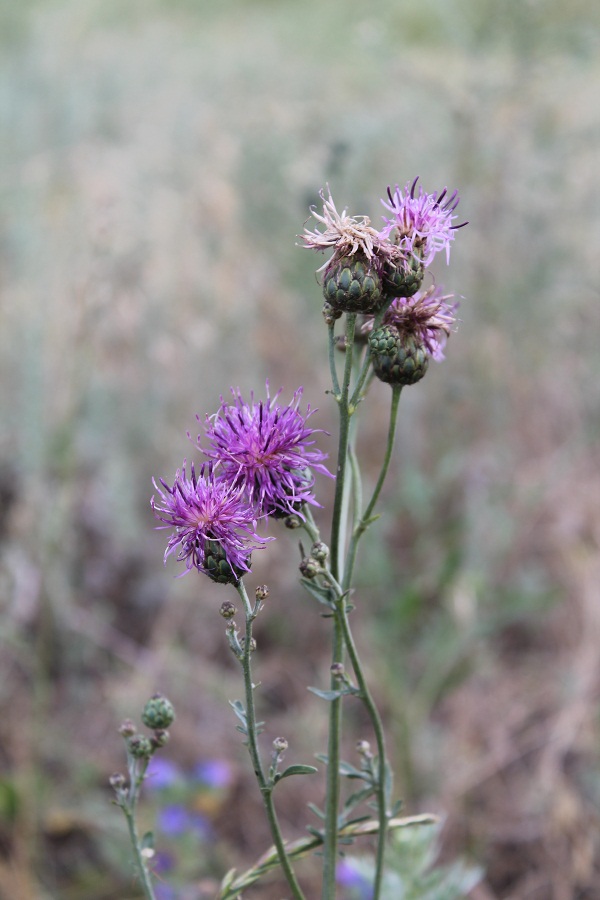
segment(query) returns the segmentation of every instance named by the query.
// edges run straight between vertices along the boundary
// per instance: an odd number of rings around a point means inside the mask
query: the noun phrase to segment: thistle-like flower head
[[[261,538],[256,532],[256,509],[248,503],[248,499],[240,487],[222,480],[216,480],[212,465],[203,465],[198,475],[191,464],[188,476],[185,463],[177,472],[172,487],[160,478],[160,486],[154,481],[158,499],[152,496],[151,503],[155,516],[163,523],[159,528],[174,528],[165,552],[165,563],[170,554],[177,552],[177,560],[185,563],[187,572],[194,568],[213,577],[214,568],[209,559],[217,554],[233,572],[232,582],[239,574],[250,570],[249,565],[251,550],[263,548],[268,539]]]
[[[206,430],[209,446],[201,449],[213,461],[219,477],[245,492],[250,503],[255,504],[262,515],[279,517],[298,512],[304,503],[316,504],[313,493],[314,472],[330,475],[323,463],[327,456],[314,447],[314,436],[320,430],[312,429],[307,423],[312,413],[308,405],[305,415],[299,409],[303,388],[296,390],[290,405],[279,405],[277,401],[281,391],[271,398],[267,382],[266,400],[256,401],[252,393],[249,402],[244,401],[239,390],[231,389],[233,401],[227,402],[221,398],[221,408],[211,417],[207,417]]]
[[[408,261],[415,256],[419,258],[425,266],[429,265],[437,252],[445,249],[447,262],[449,261],[450,245],[454,238],[454,232],[468,223],[453,226],[452,222],[458,217],[453,214],[460,200],[456,190],[449,196],[446,188],[428,195],[420,185],[417,193],[418,177],[411,183],[407,183],[403,191],[397,184],[394,191],[388,188],[389,203],[382,199],[383,206],[393,214],[391,218],[384,217],[385,226],[380,233],[380,238],[391,243],[391,258],[398,257]]]
[[[315,207],[311,208],[312,216],[326,228],[322,232],[317,227],[313,232],[306,228],[301,237],[306,248],[324,251],[333,251],[333,256],[320,268],[325,268],[331,261],[359,254],[370,260],[377,257],[381,242],[381,237],[378,231],[371,226],[370,219],[366,216],[351,217],[344,208],[341,214],[338,212],[328,187],[328,199],[321,189],[320,193],[323,204],[323,215],[317,213]]]
[[[452,331],[456,322],[456,312],[458,305],[453,294],[444,294],[440,286],[434,285],[424,291],[420,291],[410,297],[401,297],[394,300],[384,315],[383,324],[396,326],[402,334],[415,338],[424,346],[429,356],[439,363],[444,359],[444,349],[447,338]],[[373,317],[367,317],[362,330],[367,333],[373,331]]]

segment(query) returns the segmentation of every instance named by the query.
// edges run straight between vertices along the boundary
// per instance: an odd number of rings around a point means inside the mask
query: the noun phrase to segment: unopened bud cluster
[[[119,732],[125,740],[129,759],[136,762],[140,767],[139,771],[143,774],[149,761],[158,748],[163,747],[169,740],[168,728],[175,719],[175,712],[172,703],[162,694],[156,693],[146,703],[142,712],[141,718],[144,725],[153,732],[151,737],[138,732],[135,723],[130,719],[124,720],[119,728]],[[120,773],[116,773],[110,777],[109,782],[116,794],[117,802],[122,806],[127,800],[129,788],[125,776]],[[131,787],[137,790],[139,786],[134,785]]]
[[[325,543],[321,541],[317,541],[311,546],[310,555],[302,557],[299,567],[300,572],[304,578],[312,579],[326,571],[325,565],[329,555],[329,549]]]
[[[451,243],[460,225],[453,224],[459,199],[457,191],[449,195],[447,189],[429,194],[418,186],[418,178],[401,189],[398,184],[393,191],[390,187],[382,204],[390,215],[384,218],[384,227],[378,231],[367,216],[349,216],[345,209],[339,214],[330,192],[327,198],[322,191],[323,209],[322,214],[312,209],[313,216],[325,228],[305,229],[302,239],[308,249],[333,252],[330,258],[321,268],[324,299],[323,317],[330,328],[343,313],[360,314],[372,320],[368,324],[373,332],[368,344],[374,372],[381,381],[402,386],[416,383],[425,375],[431,355],[438,361],[443,358],[443,347],[455,321],[455,305],[435,287],[420,293],[427,269],[438,252],[445,251],[448,262]],[[346,350],[344,337],[335,342],[339,349]],[[359,331],[354,340],[365,336]]]

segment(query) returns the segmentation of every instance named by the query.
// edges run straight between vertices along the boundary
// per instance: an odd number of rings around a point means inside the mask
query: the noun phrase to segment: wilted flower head
[[[254,549],[262,549],[267,540],[256,534],[256,512],[238,485],[215,479],[212,465],[203,466],[197,476],[192,463],[188,477],[185,461],[182,469],[177,471],[172,488],[160,478],[161,488],[153,481],[160,498],[152,497],[151,504],[155,515],[163,524],[159,528],[174,528],[165,552],[165,563],[168,556],[177,551],[177,560],[185,562],[187,571],[195,568],[215,579],[215,564],[211,561],[215,556],[232,570],[231,581],[235,582],[241,573],[249,570],[250,553]]]
[[[383,218],[386,223],[379,236],[395,246],[395,255],[409,261],[411,257],[416,256],[428,267],[436,253],[445,249],[447,261],[449,261],[450,244],[454,239],[454,231],[466,224],[451,225],[457,217],[453,214],[459,202],[457,190],[447,197],[447,189],[429,194],[420,186],[417,194],[416,190],[418,177],[413,182],[405,185],[404,192],[397,184],[394,191],[388,188],[389,203],[382,199],[383,206],[393,214],[391,219]]]
[[[256,402],[252,393],[248,404],[237,390],[231,389],[233,402],[227,403],[222,399],[220,410],[206,421],[206,432],[210,447],[202,450],[215,464],[215,473],[238,489],[245,492],[249,501],[257,506],[262,515],[279,517],[298,512],[303,503],[316,504],[312,490],[314,482],[313,472],[330,475],[322,462],[327,457],[319,449],[313,449],[315,434],[319,431],[308,427],[307,422],[312,413],[309,405],[304,415],[299,410],[302,388],[296,391],[290,404],[285,406],[276,403],[281,391],[271,398],[267,382],[267,400]]]
[[[355,217],[348,215],[345,208],[340,215],[337,210],[328,187],[329,196],[326,200],[323,190],[319,193],[323,201],[323,215],[318,214],[313,206],[311,210],[313,217],[325,226],[324,231],[306,229],[301,237],[305,246],[310,249],[326,251],[333,250],[333,257],[323,265],[324,269],[330,262],[341,258],[360,254],[370,260],[377,255],[381,241],[380,233],[371,226],[370,219],[366,216]]]
[[[394,300],[385,314],[382,324],[396,326],[401,333],[414,337],[423,344],[429,356],[438,362],[444,359],[443,351],[446,341],[456,322],[457,302],[453,302],[454,294],[444,294],[440,286],[434,285],[424,291],[419,291],[411,297],[401,297]],[[362,327],[364,334],[373,330],[373,317],[367,317]]]

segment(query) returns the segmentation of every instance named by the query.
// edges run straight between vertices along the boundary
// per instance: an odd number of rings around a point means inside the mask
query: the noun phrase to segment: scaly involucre
[[[303,388],[296,390],[290,405],[280,405],[276,402],[281,392],[270,398],[268,382],[265,400],[255,401],[253,392],[249,402],[244,401],[239,390],[231,389],[233,402],[225,402],[222,397],[219,412],[206,419],[206,434],[209,444],[208,449],[201,446],[202,435],[198,437],[199,446],[215,465],[215,473],[238,489],[243,490],[262,515],[280,517],[300,512],[304,502],[317,505],[313,494],[314,472],[330,475],[323,463],[327,456],[314,446],[314,435],[320,432],[308,426],[307,421],[312,414],[309,405],[304,415],[299,408]]]
[[[444,349],[447,338],[455,327],[458,302],[453,302],[454,294],[444,294],[440,286],[434,285],[426,290],[415,293],[412,297],[394,299],[383,318],[383,325],[394,325],[407,335],[414,336],[425,348],[427,352],[435,361],[440,362],[444,359]],[[373,330],[373,316],[366,318],[362,329],[365,334]]]
[[[447,197],[447,189],[429,194],[420,186],[417,194],[417,179],[405,185],[404,192],[397,184],[394,191],[388,188],[389,203],[381,201],[384,207],[392,213],[392,218],[384,218],[385,225],[380,234],[380,238],[394,245],[396,254],[408,261],[412,256],[416,256],[428,267],[438,251],[445,250],[447,262],[449,261],[450,245],[454,238],[454,232],[467,223],[456,226],[451,224],[457,217],[453,214],[459,202],[457,190]]]
[[[242,489],[228,482],[216,479],[211,464],[203,465],[198,475],[192,463],[188,475],[185,462],[177,472],[172,487],[160,478],[160,486],[154,481],[159,498],[152,497],[151,503],[155,516],[163,523],[159,528],[174,528],[173,533],[169,539],[165,553],[165,563],[169,555],[177,552],[177,560],[185,563],[187,572],[194,568],[209,575],[206,563],[207,542],[211,546],[218,545],[231,568],[240,572],[250,571],[249,565],[251,550],[262,549],[268,539],[261,538],[256,532],[256,510],[249,503]]]

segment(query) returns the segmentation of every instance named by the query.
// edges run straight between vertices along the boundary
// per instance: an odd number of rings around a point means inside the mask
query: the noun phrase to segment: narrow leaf
[[[362,772],[347,762],[341,761],[339,765],[339,772],[340,774],[350,778],[359,778],[364,780],[367,778],[366,773]]]
[[[282,779],[294,775],[313,774],[319,771],[315,766],[296,764],[288,767],[281,773],[279,775],[279,779]]]
[[[141,850],[155,850],[155,840],[154,835],[152,831],[147,831],[143,836],[141,840],[140,845]]]
[[[373,786],[368,786],[350,795],[344,804],[344,808],[349,811],[352,808],[372,796],[374,792]]]
[[[229,701],[229,702],[236,715],[240,720],[245,728],[247,723],[247,717],[245,708],[240,700]]]
[[[222,881],[220,887],[220,893],[222,894],[230,888],[235,878],[236,873],[236,869],[232,868],[227,872]]]
[[[308,807],[317,817],[323,820],[325,819],[325,813],[321,810],[313,803],[309,801]]]
[[[350,692],[346,690],[323,690],[311,687],[307,689],[317,696],[327,701],[332,701],[340,698]]]
[[[301,577],[300,582],[307,592],[312,596],[320,603],[331,609],[335,609],[335,605],[331,598],[330,588],[325,588],[308,579],[302,578]]]

